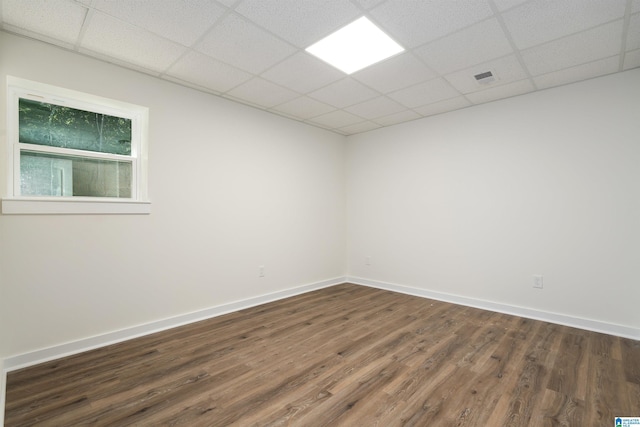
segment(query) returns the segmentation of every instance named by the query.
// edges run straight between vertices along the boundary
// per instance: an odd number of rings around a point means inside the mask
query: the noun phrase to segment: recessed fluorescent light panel
[[[364,16],[332,34],[319,41],[305,50],[349,75],[355,72],[403,51],[405,49],[394,41]]]

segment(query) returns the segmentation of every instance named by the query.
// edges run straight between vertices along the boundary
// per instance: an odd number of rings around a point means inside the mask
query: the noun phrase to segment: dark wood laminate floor
[[[140,425],[236,426],[534,426],[611,427],[615,416],[640,416],[640,342],[542,322],[349,284],[344,284],[286,299],[10,373],[7,381],[6,426]]]

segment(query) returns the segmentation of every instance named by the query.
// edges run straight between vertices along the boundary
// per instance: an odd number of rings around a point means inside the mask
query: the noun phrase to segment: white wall
[[[0,74],[2,95],[0,115],[0,189],[5,190],[6,74],[150,107],[150,173],[151,215],[44,216],[0,215],[0,359],[191,312],[287,289],[344,277],[346,269],[345,242],[345,206],[344,137],[51,46],[0,32]],[[265,278],[258,278],[259,265],[265,265]]]
[[[0,216],[0,373],[5,358],[241,300],[343,277],[347,269],[350,277],[474,300],[570,316],[634,329],[640,328],[638,275],[640,255],[640,69],[488,104],[347,138],[347,151],[343,137],[37,42],[0,32],[0,190],[6,188],[6,128],[5,75],[12,75],[150,107],[150,189],[153,213],[148,216]],[[532,289],[531,274],[544,274],[544,290]],[[258,278],[258,265],[265,265],[266,277]]]
[[[640,69],[457,111],[393,127],[349,137],[347,150],[348,276],[469,299],[535,310],[639,330],[640,272]],[[544,274],[544,290],[532,289],[532,274]],[[370,267],[364,263],[370,257]]]

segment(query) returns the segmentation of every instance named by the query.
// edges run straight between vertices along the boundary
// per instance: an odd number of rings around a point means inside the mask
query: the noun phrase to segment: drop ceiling
[[[192,0],[0,0],[0,27],[5,31],[30,37],[181,84],[346,135],[353,134],[547,88],[640,67],[640,0]],[[305,52],[306,47],[364,15],[404,47],[406,51],[349,76]],[[490,84],[478,83],[473,76],[490,70],[496,79]]]

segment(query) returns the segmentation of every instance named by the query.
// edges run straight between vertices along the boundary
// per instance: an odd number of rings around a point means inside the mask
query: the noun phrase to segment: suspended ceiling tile
[[[71,44],[76,43],[87,12],[87,8],[68,0],[3,0],[1,5],[3,22],[7,24]]]
[[[281,37],[290,43],[301,48],[307,47],[362,15],[361,11],[352,3],[348,0],[280,0],[276,1],[254,0],[245,0],[234,10],[271,32]]]
[[[520,80],[527,78],[527,74],[520,64],[515,55],[510,55],[505,57],[494,60],[465,69],[445,76],[446,80],[458,90],[465,94],[487,89],[486,85],[478,83],[474,76],[487,71],[491,71],[497,80],[490,86],[497,86]]]
[[[388,59],[382,62],[364,69],[352,75],[353,78],[381,92],[385,93],[401,89],[436,77],[436,74],[427,67],[410,53],[407,52]]]
[[[377,118],[373,121],[383,126],[389,126],[400,123],[421,118],[421,116],[415,112],[411,110],[405,110],[400,112],[386,116]]]
[[[381,3],[386,0],[353,0],[364,9],[370,9]]]
[[[338,80],[344,78],[344,73],[305,52],[299,52],[273,67],[262,74],[263,78],[270,80],[276,83],[293,89],[301,93],[306,93],[320,88]]]
[[[292,100],[277,106],[273,110],[304,120],[312,118],[335,110],[335,107],[330,106],[314,99],[304,96]]]
[[[539,89],[543,89],[588,79],[599,76],[617,72],[619,67],[620,57],[617,55],[612,57],[573,67],[535,77],[534,81]]]
[[[504,32],[497,19],[493,18],[476,24],[421,47],[416,50],[416,54],[420,57],[431,67],[442,74],[449,73],[513,53],[513,50]]]
[[[459,109],[472,105],[464,96],[460,96],[453,98],[416,108],[415,111],[425,117]]]
[[[166,69],[186,51],[184,47],[100,12],[93,12],[80,47],[105,55],[111,56],[119,59],[151,70],[162,71]]]
[[[444,78],[438,78],[388,94],[390,97],[408,108],[414,108],[442,100],[452,98],[460,95]]]
[[[186,46],[190,46],[207,31],[210,27],[225,11],[223,7],[209,0],[192,0],[180,2],[173,0],[94,0],[93,7],[106,13]]]
[[[522,51],[522,57],[528,69],[533,76],[544,74],[619,54],[620,50],[620,40],[622,36],[623,21],[619,20],[592,29]]]
[[[295,52],[295,48],[246,20],[234,14],[229,14],[196,46],[197,50],[246,71],[257,74],[274,65]]]
[[[299,96],[300,95],[295,92],[260,78],[254,78],[227,92],[228,95],[255,104],[268,108],[287,102]]]
[[[347,77],[309,94],[311,97],[338,108],[342,108],[359,103],[378,96],[378,93],[351,78]]]
[[[640,49],[635,51],[627,52],[625,55],[623,67],[624,70],[628,70],[633,68],[640,67]]]
[[[347,135],[350,135],[370,131],[381,127],[380,125],[369,121],[359,123],[352,125],[346,126],[339,129],[342,132]]]
[[[468,94],[466,96],[469,100],[475,104],[479,104],[519,95],[531,92],[535,89],[532,83],[529,79],[527,79],[499,86],[494,87],[481,91]]]
[[[492,15],[491,9],[487,1],[473,0],[460,0],[452,1],[448,0],[426,1],[389,0],[371,10],[371,14],[390,34],[398,42],[406,48],[412,48],[433,40],[480,21]]]
[[[319,124],[324,126],[336,129],[362,122],[365,120],[360,117],[345,111],[341,110],[337,110],[332,112],[316,117],[308,121],[314,123]]]
[[[215,0],[219,3],[227,7],[231,7],[235,4],[238,3],[239,0]]]
[[[505,11],[521,4],[529,0],[493,0],[494,3],[500,12],[504,12]]]
[[[219,92],[225,92],[253,77],[252,75],[229,65],[197,52],[192,51],[178,60],[168,71],[167,74],[182,80],[188,82]]]
[[[632,15],[630,19],[628,28],[627,33],[627,39],[625,47],[627,51],[631,50],[640,49],[640,13]]]
[[[519,49],[524,49],[581,31],[622,17],[625,12],[626,0],[564,0],[560,1],[542,0],[533,0],[507,12],[503,16],[505,23],[513,38],[516,45]]]
[[[367,119],[374,119],[383,116],[385,116],[399,112],[405,109],[402,105],[384,96],[381,96],[344,109],[347,111]]]

